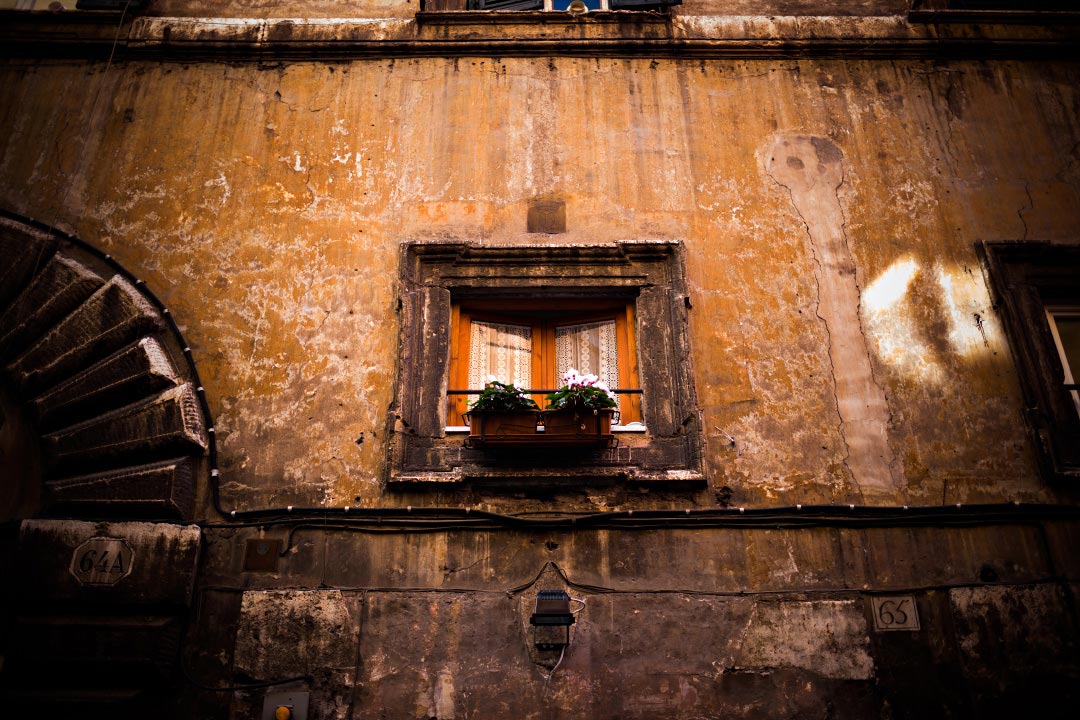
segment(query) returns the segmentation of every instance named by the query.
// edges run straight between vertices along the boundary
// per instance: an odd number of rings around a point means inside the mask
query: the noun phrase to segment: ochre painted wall
[[[416,2],[214,2],[154,1],[110,62],[111,26],[38,24],[61,39],[72,27],[99,32],[80,49],[27,44],[0,63],[0,208],[62,229],[109,253],[166,303],[192,349],[214,418],[223,508],[243,511],[291,506],[450,507],[438,526],[382,527],[382,515],[347,525],[304,511],[243,524],[213,513],[203,475],[201,525],[184,568],[196,566],[180,655],[194,678],[214,687],[306,675],[315,717],[927,717],[1033,713],[1045,718],[1076,686],[1076,491],[1040,477],[1026,423],[1017,372],[974,247],[979,241],[1080,241],[1080,67],[1062,60],[910,60],[942,37],[987,36],[1016,56],[1054,32],[1027,25],[993,29],[907,23],[902,2],[750,2],[690,1],[674,17],[533,21],[412,23]],[[628,484],[390,489],[384,486],[400,346],[401,243],[435,240],[509,245],[615,243],[632,239],[681,242],[688,292],[690,357],[705,447],[705,488],[662,490]],[[534,649],[528,619],[537,590],[557,588],[584,600],[563,665]],[[159,693],[176,717],[258,717],[267,688],[221,693],[183,685]],[[132,612],[129,595],[178,562],[137,545],[140,585],[79,589],[67,599],[110,613]],[[807,521],[787,504],[943,505],[1016,501],[1060,506],[959,512],[834,511]],[[772,513],[756,524],[735,525],[756,513],[687,514],[679,521],[607,516],[608,526],[569,525],[579,512],[719,507],[728,504]],[[920,610],[920,632],[875,631],[872,600],[903,595]],[[531,201],[565,201],[566,233],[528,234]],[[531,514],[469,528],[454,511],[461,508],[558,515],[559,526],[525,525]],[[29,562],[73,587],[68,546],[58,540]],[[70,645],[114,648],[108,628],[57,640],[50,650],[65,658]],[[102,524],[35,519],[42,534],[115,532]],[[386,21],[258,24],[256,18],[335,16]],[[554,37],[591,57],[528,57]],[[260,570],[247,558],[263,541],[281,541],[283,552]],[[48,587],[4,605],[32,615]],[[473,44],[475,57],[438,57],[444,42]],[[839,11],[878,18],[772,18],[776,15]],[[27,546],[0,536],[0,564]],[[51,58],[65,51],[100,52],[100,62]],[[13,423],[1,433],[5,449],[24,443]],[[206,21],[168,21],[167,15],[231,14]],[[109,669],[106,650],[83,661]],[[508,56],[484,54],[496,38]],[[4,414],[22,412],[5,393]],[[30,507],[9,492],[7,506]]]
[[[973,245],[978,240],[1071,240],[1080,225],[1077,160],[1064,138],[1076,136],[1074,73],[1045,65],[952,63],[708,62],[478,58],[292,65],[282,70],[222,65],[97,64],[78,74],[63,66],[10,67],[3,84],[19,89],[3,114],[5,205],[31,216],[64,223],[138,272],[169,303],[196,349],[221,437],[225,496],[244,505],[382,503],[379,482],[398,344],[395,311],[398,242],[406,240],[593,243],[657,237],[685,242],[692,303],[692,343],[712,481],[748,502],[846,502],[860,497],[848,466],[850,421],[841,429],[828,333],[842,333],[869,353],[874,391],[886,397],[893,490],[880,499],[899,503],[1047,498],[1018,422],[1019,398],[1001,328],[991,309]],[[828,192],[799,199],[768,164],[777,139],[795,134],[827,138],[837,154]],[[820,292],[836,274],[820,262],[832,235],[854,270],[860,305],[839,311],[843,325],[823,321]],[[538,238],[525,233],[526,201],[551,195],[568,202],[568,233]]]
[[[717,61],[462,58],[291,64],[271,67],[220,63],[7,64],[0,79],[10,99],[0,110],[2,205],[64,228],[113,254],[167,301],[195,351],[218,427],[225,506],[400,504],[380,489],[399,343],[396,311],[399,243],[408,240],[463,240],[487,243],[602,243],[633,238],[682,241],[690,291],[692,360],[706,438],[710,488],[693,502],[714,504],[713,490],[730,486],[737,504],[848,502],[893,504],[1053,499],[1052,490],[1036,476],[1008,346],[991,305],[974,247],[976,241],[1034,239],[1068,243],[1080,236],[1080,158],[1076,155],[1078,82],[1075,66],[1017,62]],[[548,196],[567,201],[568,231],[560,236],[526,234],[527,201]],[[664,503],[598,490],[583,505]],[[865,382],[854,389],[843,379],[860,353]],[[866,401],[870,419],[841,403]],[[493,507],[528,503],[492,496]],[[862,461],[866,443],[882,452]]]

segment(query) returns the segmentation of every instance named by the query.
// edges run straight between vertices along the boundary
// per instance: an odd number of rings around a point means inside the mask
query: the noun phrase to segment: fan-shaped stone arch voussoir
[[[117,264],[73,239],[14,217],[0,215],[0,256],[8,260],[0,274],[0,372],[38,443],[42,460],[41,499],[44,512],[66,517],[188,519],[194,517],[195,488],[209,443],[210,421],[182,340],[157,300]]]

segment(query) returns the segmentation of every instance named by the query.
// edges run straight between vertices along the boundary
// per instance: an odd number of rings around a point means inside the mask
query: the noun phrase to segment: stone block
[[[20,579],[18,603],[21,607],[38,609],[64,603],[76,603],[84,610],[93,607],[108,607],[112,612],[121,607],[186,607],[190,602],[202,533],[197,526],[160,523],[130,522],[114,523],[40,519],[23,521],[20,530],[17,565]],[[113,585],[82,585],[71,572],[73,556],[80,545],[95,537],[120,538],[132,549],[131,573]]]
[[[152,332],[164,327],[162,319],[150,301],[122,277],[115,276],[63,319],[10,364],[8,368],[17,383],[24,391],[33,393],[58,382],[67,376],[117,350],[142,334]]]
[[[234,671],[252,678],[270,679],[309,673],[319,668],[351,668],[355,662],[358,629],[340,590],[275,590],[244,592],[236,636]]]
[[[50,465],[56,470],[78,466],[92,468],[114,467],[125,462],[145,462],[169,456],[200,451],[207,446],[202,413],[194,390],[189,383],[164,392],[154,398],[136,403],[45,436]]]
[[[28,345],[39,339],[104,285],[105,281],[92,270],[72,259],[54,255],[0,314],[0,359],[7,359],[25,350]]]
[[[0,270],[0,308],[5,308],[55,252],[57,245],[56,239],[43,233],[34,231],[5,218],[0,218],[0,257],[5,258],[6,264]]]
[[[51,510],[98,518],[116,518],[147,517],[177,519],[191,518],[194,504],[194,485],[197,462],[191,458],[179,458],[163,462],[124,468],[45,482],[45,503]]]
[[[118,616],[66,615],[24,616],[17,618],[11,655],[14,659],[11,668],[4,668],[20,676],[35,671],[67,674],[85,681],[99,678],[114,684],[118,675],[128,678],[162,679],[168,677],[177,659],[182,624],[177,617],[152,615]]]
[[[138,401],[179,382],[177,373],[165,349],[157,339],[146,337],[93,365],[34,399],[30,404],[41,425],[46,428],[63,427],[101,412],[101,408],[116,408]]]
[[[869,653],[869,640],[866,620],[860,604],[855,601],[837,600],[760,602],[755,604],[735,663],[739,669],[798,668],[832,679],[865,680],[874,675],[874,662]]]

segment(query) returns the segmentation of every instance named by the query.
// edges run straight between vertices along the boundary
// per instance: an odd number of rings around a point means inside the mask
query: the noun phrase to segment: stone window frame
[[[466,242],[405,242],[401,248],[400,344],[402,348],[390,431],[388,483],[390,487],[490,481],[498,485],[619,482],[699,486],[706,482],[702,469],[702,432],[690,361],[687,314],[688,306],[681,243],[665,241],[627,241],[602,245],[500,246]],[[629,299],[635,304],[639,375],[643,392],[642,412],[647,431],[622,437],[616,447],[554,457],[549,453],[499,453],[465,447],[463,436],[445,432],[450,359],[450,315],[453,301],[481,298],[534,298],[542,296],[565,299]]]
[[[1033,438],[1037,457],[1044,476],[1053,480],[1080,479],[1080,419],[1071,394],[1064,385],[1064,370],[1047,316],[1047,309],[1065,306],[1080,306],[1080,246],[1066,246],[1047,243],[982,243],[978,247],[986,268],[998,311],[1011,346],[1024,400],[1024,416]]]

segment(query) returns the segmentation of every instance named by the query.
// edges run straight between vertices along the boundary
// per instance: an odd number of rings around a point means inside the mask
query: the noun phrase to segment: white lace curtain
[[[557,378],[560,383],[562,375],[571,368],[575,369],[581,374],[595,374],[612,389],[619,387],[619,375],[616,325],[614,321],[605,321],[556,327],[556,364]]]
[[[532,328],[528,326],[473,321],[471,325],[468,388],[473,389],[483,388],[489,375],[495,376],[500,382],[515,383],[527,388],[531,387],[532,347]],[[470,403],[476,397],[470,396]]]
[[[500,382],[515,383],[526,388],[534,387],[531,375],[533,349],[532,327],[527,326],[477,321],[471,321],[470,337],[468,388],[483,388],[488,376],[495,376]],[[581,374],[595,374],[612,389],[619,387],[619,374],[616,326],[614,321],[597,322],[562,326],[555,328],[556,371],[555,386],[561,385],[561,378],[567,370],[574,368]],[[541,386],[551,380],[538,380]]]

